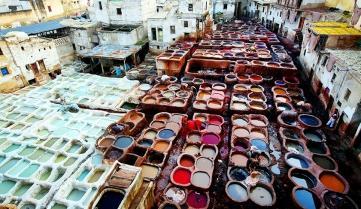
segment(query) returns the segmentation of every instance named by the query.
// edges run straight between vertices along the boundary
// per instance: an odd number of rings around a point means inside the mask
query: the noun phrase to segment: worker
[[[336,108],[331,115],[327,123],[326,124],[327,127],[331,129],[333,129],[339,116],[338,110]]]
[[[116,66],[112,67],[114,68],[112,72],[110,73],[115,77],[119,77],[117,78],[121,77],[124,70],[122,66],[120,65],[121,66]]]

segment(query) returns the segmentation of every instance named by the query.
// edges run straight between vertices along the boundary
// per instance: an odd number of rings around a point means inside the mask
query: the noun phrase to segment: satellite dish
[[[360,8],[361,8],[361,0],[357,0],[356,3],[357,7]]]

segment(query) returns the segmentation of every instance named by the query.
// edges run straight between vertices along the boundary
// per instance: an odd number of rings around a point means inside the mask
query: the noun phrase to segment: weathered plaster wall
[[[355,2],[355,0],[326,0],[326,6],[330,7],[334,7],[339,9],[349,11],[353,11],[354,6]]]

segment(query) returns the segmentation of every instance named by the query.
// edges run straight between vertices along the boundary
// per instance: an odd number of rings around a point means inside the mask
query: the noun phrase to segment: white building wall
[[[94,29],[78,28],[72,28],[70,35],[70,37],[74,45],[75,45],[76,51],[79,51],[85,49],[91,49],[95,46],[92,40],[92,37],[95,31],[95,27]]]
[[[13,61],[17,67],[21,70],[23,75],[25,76],[26,80],[34,79],[34,75],[32,71],[27,69],[26,65],[34,63],[43,59],[46,69],[50,72],[60,67],[60,61],[57,52],[55,44],[52,40],[48,40],[41,38],[36,37],[32,37],[27,40],[20,42],[13,43],[9,43],[9,48],[14,56],[12,57]]]
[[[63,5],[61,0],[43,0],[44,6],[45,6],[46,16],[49,18],[56,16],[62,16],[64,12]]]
[[[145,38],[145,32],[143,26],[139,26],[139,27],[135,29],[130,32],[126,32],[118,31],[114,32],[110,31],[100,31],[98,32],[99,42],[101,44],[110,44],[129,45],[134,45]]]
[[[224,18],[229,19],[233,17],[234,17],[235,7],[235,0],[216,0],[215,4],[213,5],[214,9],[214,13],[216,14],[218,13],[222,13],[224,17]],[[225,9],[225,5],[227,5],[226,7]]]
[[[60,63],[63,64],[71,63],[74,59],[74,50],[69,36],[65,36],[67,37],[57,38],[59,39],[53,39],[53,41],[55,45],[57,53],[58,54]]]

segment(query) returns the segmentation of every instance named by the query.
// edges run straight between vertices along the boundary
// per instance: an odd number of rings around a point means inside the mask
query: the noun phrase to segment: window
[[[99,8],[101,11],[102,9],[102,2],[100,1],[98,2]]]
[[[25,50],[23,46],[21,46],[21,49],[24,51]]]
[[[156,28],[151,28],[152,38],[152,40],[157,40],[156,32]]]
[[[1,74],[4,76],[9,74],[9,72],[7,68],[8,67],[2,67],[1,70]]]
[[[257,3],[256,9],[258,10],[258,5]]]
[[[270,10],[269,14],[271,15],[272,13]]]
[[[224,10],[227,10],[228,5],[226,4],[224,4],[223,7]]]
[[[329,58],[328,56],[325,56],[322,63],[322,66],[325,66]]]
[[[170,26],[170,32],[171,34],[175,34],[176,33],[175,30],[175,26]]]
[[[193,4],[188,4],[188,11],[193,11]]]
[[[187,28],[188,26],[188,21],[184,21],[184,27]]]
[[[333,83],[336,77],[336,76],[335,72],[332,77],[331,82]]]
[[[262,12],[264,12],[265,11],[265,7],[262,7]]]
[[[51,6],[48,6],[48,11],[51,12],[52,12],[52,10]]]
[[[205,10],[209,9],[208,8],[208,2],[206,0]]]
[[[184,37],[187,38],[189,38],[190,34],[191,33],[184,33]]]
[[[162,42],[163,40],[163,29],[162,28],[158,28],[158,41]]]
[[[117,15],[122,15],[122,9],[121,8],[117,8],[116,11],[117,11]]]
[[[4,55],[1,48],[0,49],[0,55]]]
[[[347,101],[348,101],[349,97],[350,97],[351,91],[348,89],[347,89],[344,96],[344,100]]]

